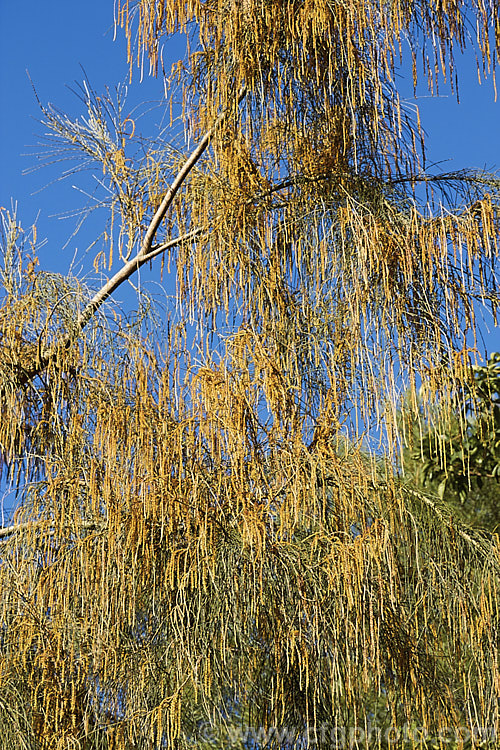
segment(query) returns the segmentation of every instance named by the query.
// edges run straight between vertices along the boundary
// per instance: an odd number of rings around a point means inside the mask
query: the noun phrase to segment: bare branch
[[[192,239],[200,233],[201,229],[196,229],[179,237],[157,246],[153,246],[153,242],[159,227],[180,188],[193,168],[206,150],[216,130],[227,116],[228,111],[222,113],[184,163],[151,220],[139,250],[135,257],[130,260],[98,291],[80,314],[73,329],[64,336],[60,341],[41,351],[31,367],[18,374],[17,383],[22,388],[34,379],[39,373],[43,371],[56,356],[58,352],[68,348],[72,342],[76,340],[86,325],[101,305],[122,283],[128,279],[145,263],[168,249]],[[246,87],[242,87],[237,97],[237,106],[243,101],[247,92]]]
[[[9,537],[13,534],[25,531],[32,530],[37,526],[36,522],[29,521],[21,524],[16,524],[6,527],[0,527],[0,538]],[[91,530],[99,528],[103,525],[93,521],[82,521],[77,528],[81,530]],[[55,533],[55,529],[51,526],[49,526],[51,533]],[[46,526],[45,521],[42,525]]]
[[[130,260],[98,291],[87,305],[78,318],[76,326],[77,333],[80,333],[93,315],[102,304],[122,283],[128,279],[143,265],[147,262],[153,259],[163,252],[185,242],[192,240],[202,231],[197,229],[150,249],[148,253],[144,251],[146,246],[143,242],[141,249],[134,258]],[[73,333],[72,340],[74,339],[75,333]]]

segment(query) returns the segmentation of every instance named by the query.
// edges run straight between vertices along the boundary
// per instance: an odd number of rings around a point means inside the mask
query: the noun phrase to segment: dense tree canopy
[[[136,0],[120,0],[115,15],[130,39],[130,61],[163,73],[162,36],[186,33],[190,52],[167,76],[169,86],[182,85],[185,144],[140,134],[120,93],[99,95],[84,86],[85,116],[75,119],[41,104],[53,147],[98,173],[110,218],[96,263],[111,269],[108,283],[96,292],[70,277],[47,274],[37,268],[34,241],[12,216],[4,215],[0,328],[0,455],[5,477],[17,487],[19,502],[13,525],[0,531],[0,747],[38,748],[141,748],[238,745],[405,746],[476,746],[484,729],[495,740],[499,717],[499,549],[497,537],[467,523],[442,493],[435,495],[398,476],[395,461],[403,443],[423,444],[429,419],[438,428],[468,429],[463,403],[476,355],[473,345],[480,306],[495,315],[499,299],[494,263],[498,260],[500,181],[493,175],[471,172],[441,174],[427,169],[420,123],[401,105],[394,82],[404,43],[411,52],[414,76],[427,76],[431,91],[441,76],[454,77],[453,52],[472,46],[485,73],[494,71],[500,45],[500,12],[496,3],[293,0]],[[158,258],[159,271],[176,275],[176,305],[168,311],[143,310],[127,319],[114,313],[108,297],[144,264]],[[379,450],[370,455],[362,438],[380,436]],[[400,419],[401,393],[410,419]]]

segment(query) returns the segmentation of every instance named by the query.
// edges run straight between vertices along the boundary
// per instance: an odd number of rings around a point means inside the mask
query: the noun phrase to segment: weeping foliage
[[[76,280],[42,273],[17,221],[5,215],[0,318],[0,456],[5,474],[17,487],[19,503],[12,526],[0,530],[0,747],[38,748],[144,748],[205,746],[334,746],[335,728],[364,728],[358,747],[384,747],[391,728],[410,727],[407,746],[420,747],[419,726],[434,747],[448,746],[449,728],[496,728],[499,718],[499,550],[497,537],[464,525],[445,501],[407,485],[394,471],[394,455],[406,437],[397,402],[405,388],[415,420],[431,413],[450,423],[461,385],[469,378],[479,302],[496,315],[500,185],[495,176],[473,173],[436,174],[426,171],[420,126],[399,101],[394,80],[403,38],[411,50],[415,77],[421,60],[431,87],[453,72],[453,52],[466,46],[472,20],[481,70],[494,69],[500,38],[498,6],[479,3],[269,2],[250,0],[220,2],[120,1],[115,13],[129,35],[131,60],[147,53],[156,72],[162,63],[160,37],[182,30],[191,37],[188,58],[171,73],[184,85],[183,124],[198,144],[188,157],[176,144],[142,140],[122,100],[83,89],[86,117],[75,121],[47,106],[42,113],[54,143],[96,169],[111,214],[98,264],[121,265],[106,285],[94,295]],[[176,308],[157,329],[146,321],[96,314],[107,297],[142,264],[162,253],[177,281]],[[388,454],[369,455],[362,440],[376,431]]]
[[[479,174],[429,174],[425,169],[420,123],[400,101],[394,82],[400,55],[412,56],[415,83],[419,66],[436,89],[441,75],[454,80],[453,53],[475,40],[481,70],[494,69],[500,42],[497,4],[452,2],[443,7],[426,2],[391,3],[269,2],[258,0],[183,3],[149,0],[134,3],[118,2],[117,20],[124,25],[140,62],[146,52],[154,69],[159,68],[162,36],[183,30],[193,39],[187,74],[181,65],[178,74],[185,87],[185,118],[204,129],[224,113],[213,137],[211,154],[189,174],[184,196],[172,208],[172,218],[183,233],[202,228],[198,239],[175,252],[180,290],[193,316],[214,322],[221,311],[233,321],[236,308],[241,322],[263,333],[277,350],[279,370],[288,374],[291,388],[307,392],[307,406],[331,387],[339,409],[356,403],[361,421],[376,417],[393,429],[395,409],[385,407],[388,393],[396,398],[393,370],[405,371],[404,385],[413,389],[424,368],[429,372],[432,391],[455,388],[463,376],[468,357],[464,333],[475,330],[473,299],[488,299],[496,315],[493,259],[498,253],[498,181]],[[243,92],[243,103],[238,110],[236,92]],[[470,38],[474,18],[476,40]]]
[[[81,349],[71,395],[51,389],[52,448],[44,460],[44,477],[27,488],[16,518],[18,532],[2,541],[2,735],[5,748],[21,733],[28,747],[160,747],[167,739],[183,746],[202,741],[207,726],[224,745],[228,723],[238,726],[285,727],[298,734],[314,726],[361,726],[374,715],[383,727],[411,722],[429,727],[494,724],[498,718],[497,686],[498,550],[485,536],[462,527],[438,501],[395,484],[388,470],[339,440],[330,403],[326,405],[312,446],[304,446],[301,408],[288,399],[272,356],[258,336],[243,334],[235,338],[222,361],[188,376],[182,393],[174,388],[171,370],[136,339],[128,339],[115,355]],[[74,366],[69,356],[60,362],[61,373]]]

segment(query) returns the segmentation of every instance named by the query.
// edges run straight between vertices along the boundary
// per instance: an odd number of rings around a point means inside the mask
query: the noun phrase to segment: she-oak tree
[[[259,743],[245,728],[260,727],[260,744],[314,743],[331,747],[351,728],[352,745],[381,747],[407,728],[401,746],[478,745],[477,727],[498,728],[500,695],[499,540],[461,523],[444,501],[408,487],[392,468],[404,436],[398,428],[398,394],[406,389],[408,408],[449,419],[456,394],[469,377],[478,305],[496,312],[500,182],[493,176],[475,173],[437,174],[426,169],[420,126],[401,105],[393,82],[403,46],[434,88],[441,76],[454,76],[453,52],[475,46],[481,71],[494,71],[500,45],[500,11],[496,2],[277,0],[117,0],[116,19],[128,33],[131,65],[148,55],[154,72],[160,70],[163,35],[188,33],[190,52],[169,78],[184,88],[184,120],[197,145],[184,154],[165,141],[142,142],[120,100],[85,90],[86,117],[74,120],[46,106],[43,118],[59,147],[95,166],[108,198],[110,222],[102,247],[108,264],[122,263],[105,287],[92,296],[74,280],[41,273],[22,245],[30,240],[5,216],[0,319],[0,450],[5,473],[16,481],[20,500],[14,525],[1,531],[0,602],[0,747],[5,748],[148,748]],[[177,305],[198,324],[188,338],[181,321],[167,319],[160,336],[147,321],[113,322],[97,314],[104,300],[144,263],[158,257],[177,278]],[[372,459],[362,448],[363,433],[381,433],[388,456]]]

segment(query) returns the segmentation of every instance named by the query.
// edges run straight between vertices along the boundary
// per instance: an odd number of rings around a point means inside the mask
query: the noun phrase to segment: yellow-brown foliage
[[[196,29],[186,66],[177,66],[185,88],[184,118],[190,139],[204,133],[190,155],[158,144],[137,162],[131,156],[136,126],[119,106],[86,91],[87,120],[74,122],[50,108],[43,109],[49,129],[95,164],[109,194],[110,226],[96,263],[123,264],[93,297],[74,280],[38,272],[32,255],[23,271],[22,231],[6,218],[0,314],[0,459],[21,496],[12,527],[0,530],[0,747],[72,748],[148,748],[203,745],[209,726],[220,746],[231,745],[230,727],[283,727],[330,747],[321,726],[424,726],[435,738],[444,727],[498,725],[499,539],[466,528],[443,502],[405,485],[393,464],[402,438],[397,407],[407,386],[416,415],[418,387],[429,411],[442,404],[444,423],[476,353],[465,334],[476,335],[477,299],[496,313],[500,190],[497,178],[475,174],[429,175],[419,146],[421,131],[401,105],[393,81],[402,38],[407,37],[414,57],[421,51],[431,82],[453,72],[453,51],[465,45],[465,3],[214,0],[120,0],[116,16],[129,35],[131,59],[148,51],[154,70],[159,70],[161,35]],[[111,293],[145,263],[163,252],[168,272],[177,273],[176,308],[154,334],[145,319],[127,322],[96,314]],[[477,21],[477,48],[485,67],[494,66],[500,36],[497,4],[468,3]],[[368,453],[363,438],[381,436],[376,455]]]

